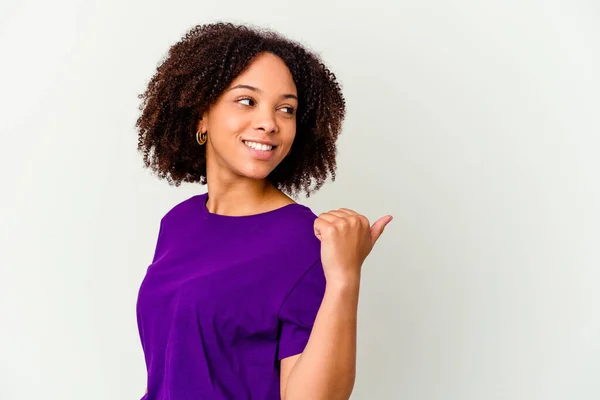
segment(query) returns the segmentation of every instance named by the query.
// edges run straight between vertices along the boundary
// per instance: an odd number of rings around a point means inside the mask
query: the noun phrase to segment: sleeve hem
[[[288,345],[285,349],[278,354],[278,358],[280,361],[285,358],[296,355],[301,354],[304,350],[308,342],[308,337],[305,338],[305,339],[297,341],[292,344]]]
[[[297,281],[292,287],[290,290],[285,296],[277,312],[277,316],[278,320],[280,318],[281,310],[290,296],[298,285],[308,273],[311,269],[315,267],[315,265],[319,264],[321,260],[319,255],[316,261],[313,262],[310,267],[305,270],[302,274]]]

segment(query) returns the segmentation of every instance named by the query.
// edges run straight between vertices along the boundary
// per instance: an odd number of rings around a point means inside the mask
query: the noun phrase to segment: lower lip
[[[248,146],[244,143],[242,141],[242,145],[252,154],[254,158],[264,161],[268,161],[272,159],[275,153],[273,149],[269,151],[256,150]]]

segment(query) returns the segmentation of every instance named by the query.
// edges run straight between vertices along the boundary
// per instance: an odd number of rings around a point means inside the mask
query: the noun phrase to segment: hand
[[[321,242],[321,259],[327,282],[359,282],[361,270],[364,261],[381,235],[385,227],[392,219],[391,214],[378,219],[371,227],[369,220],[364,216],[346,208],[336,210],[321,214],[314,222],[314,233]]]

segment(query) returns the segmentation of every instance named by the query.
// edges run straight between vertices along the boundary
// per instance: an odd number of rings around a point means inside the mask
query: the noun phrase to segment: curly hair
[[[197,124],[203,113],[213,105],[236,77],[242,73],[258,55],[265,52],[271,53],[282,59],[290,71],[297,88],[299,101],[296,124],[296,136],[290,153],[266,178],[280,190],[292,196],[303,190],[307,196],[319,189],[330,176],[334,182],[336,169],[336,143],[345,115],[345,100],[335,76],[323,63],[318,56],[298,43],[267,29],[222,22],[195,26],[178,42],[169,49],[168,54],[159,64],[144,93],[137,96],[143,101],[139,107],[141,114],[136,123],[138,131],[138,149],[143,155],[144,164],[171,185],[179,186],[183,182],[199,182],[206,185],[206,159],[205,146],[198,146],[195,137]]]

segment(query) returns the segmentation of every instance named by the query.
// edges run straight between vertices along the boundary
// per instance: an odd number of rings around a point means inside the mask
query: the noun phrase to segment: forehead
[[[230,87],[240,84],[249,85],[256,87],[267,93],[270,92],[273,94],[290,93],[295,94],[297,90],[291,73],[282,59],[270,53],[264,53],[257,56],[241,74],[233,80]]]

